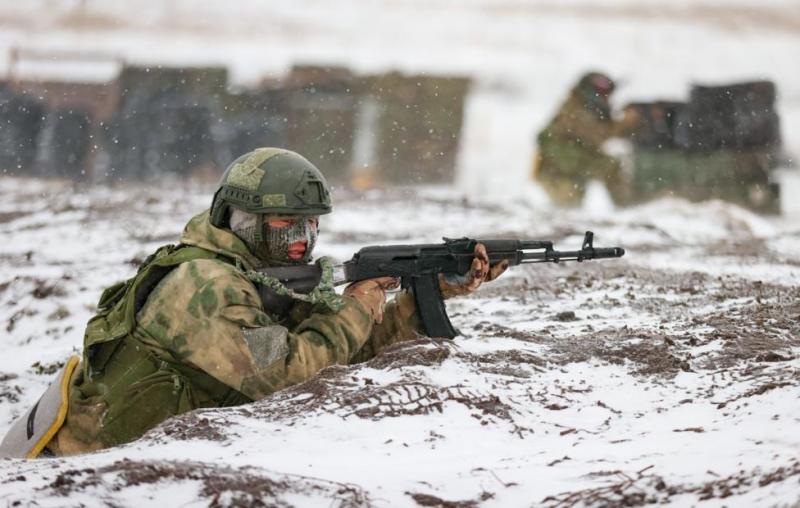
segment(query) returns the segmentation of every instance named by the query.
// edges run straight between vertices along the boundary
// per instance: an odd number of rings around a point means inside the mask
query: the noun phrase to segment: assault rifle
[[[476,243],[485,245],[491,266],[506,259],[510,266],[531,263],[558,263],[562,261],[579,261],[622,257],[625,252],[623,248],[594,248],[593,243],[593,232],[586,231],[581,249],[576,251],[555,251],[551,241],[506,239],[489,239],[485,240],[468,238],[451,239],[445,238],[442,244],[430,244],[378,246],[363,247],[346,263],[334,266],[333,283],[337,285],[385,276],[400,277],[402,288],[410,288],[414,295],[422,323],[429,336],[450,339],[458,335],[447,314],[439,286],[438,274],[465,275],[472,265]],[[297,293],[308,293],[320,283],[323,271],[319,263],[299,266],[273,267],[258,271],[277,280]],[[269,289],[262,286],[260,290],[264,299]]]

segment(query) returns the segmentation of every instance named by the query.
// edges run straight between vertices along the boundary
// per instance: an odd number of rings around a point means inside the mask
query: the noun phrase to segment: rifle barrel
[[[625,249],[618,247],[612,248],[594,248],[584,249],[577,251],[561,251],[547,250],[540,252],[527,252],[522,255],[522,263],[531,263],[552,262],[557,263],[560,261],[581,261],[585,260],[622,257],[625,253]]]

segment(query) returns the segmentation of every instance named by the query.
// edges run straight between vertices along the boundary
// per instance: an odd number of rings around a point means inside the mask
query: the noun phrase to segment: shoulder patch
[[[254,359],[257,366],[261,369],[265,369],[277,361],[285,357],[289,352],[289,348],[287,340],[288,330],[284,327],[276,325],[256,328],[243,328],[244,339],[250,352]]]
[[[261,202],[263,207],[264,206],[279,207],[286,206],[286,198],[285,194],[263,194]]]

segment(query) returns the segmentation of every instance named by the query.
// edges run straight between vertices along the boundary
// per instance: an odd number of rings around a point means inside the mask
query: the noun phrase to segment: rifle
[[[412,291],[423,326],[429,336],[451,339],[459,334],[448,318],[439,286],[438,274],[465,275],[472,265],[476,243],[485,245],[491,266],[506,259],[510,266],[532,263],[553,263],[622,257],[626,252],[622,247],[594,248],[593,243],[593,232],[586,231],[581,249],[576,251],[554,251],[553,241],[505,239],[444,238],[444,243],[434,244],[371,246],[362,248],[352,258],[341,265],[334,265],[333,284],[338,285],[379,277],[400,277],[402,288],[408,288]],[[298,293],[308,293],[319,285],[322,275],[322,267],[318,263],[299,266],[275,267],[260,269],[261,273],[278,280],[288,288]],[[262,298],[266,301],[269,297],[269,288],[259,285]]]

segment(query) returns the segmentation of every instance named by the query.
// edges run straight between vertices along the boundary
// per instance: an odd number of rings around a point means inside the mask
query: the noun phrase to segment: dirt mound
[[[592,506],[604,507],[619,506],[639,506],[670,503],[672,497],[689,494],[699,501],[714,499],[723,499],[800,476],[800,461],[794,459],[786,464],[766,470],[759,469],[741,470],[735,474],[707,482],[680,484],[671,484],[653,471],[653,465],[630,474],[619,470],[598,472],[591,476],[607,479],[604,486],[564,493],[555,496],[549,496],[542,500],[541,506],[558,508]]]
[[[290,507],[302,499],[322,498],[332,506],[344,508],[373,506],[369,496],[357,485],[333,482],[306,476],[278,474],[254,467],[243,467],[237,468],[208,463],[191,461],[148,461],[123,459],[102,467],[67,469],[59,472],[42,487],[37,489],[36,500],[72,498],[80,494],[86,494],[106,505],[115,506],[126,504],[127,496],[134,492],[156,494],[166,486],[186,492],[197,491],[195,502],[200,501],[210,507]],[[10,496],[5,499],[10,507],[26,504],[30,498]],[[24,483],[28,480],[22,475],[7,481]]]
[[[446,404],[455,403],[467,408],[473,416],[484,424],[493,421],[510,423],[514,432],[520,431],[513,419],[514,408],[490,391],[462,384],[440,385],[427,379],[420,369],[427,366],[438,366],[448,358],[465,365],[468,369],[501,376],[530,377],[531,371],[524,370],[517,363],[537,370],[543,361],[530,354],[515,351],[476,355],[458,351],[456,344],[425,339],[396,345],[383,354],[366,363],[349,367],[337,366],[329,367],[309,381],[282,391],[268,398],[249,405],[225,410],[224,414],[214,410],[188,413],[169,420],[147,435],[150,440],[163,441],[167,439],[223,441],[230,438],[229,419],[232,414],[291,425],[298,421],[324,413],[337,415],[343,419],[358,418],[373,420],[403,416],[421,416],[442,412]],[[375,381],[366,369],[376,369],[400,372],[400,380],[388,382]]]

